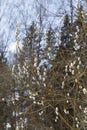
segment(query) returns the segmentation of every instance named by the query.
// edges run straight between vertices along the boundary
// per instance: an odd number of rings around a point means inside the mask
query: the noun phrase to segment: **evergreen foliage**
[[[58,44],[57,34],[57,30],[53,29],[51,25],[47,30],[46,28],[46,33],[43,31],[41,38],[39,33],[40,31],[36,23],[37,22],[33,22],[26,31],[26,35],[22,42],[22,47],[17,55],[15,62],[12,66],[11,70],[4,59],[4,55],[1,50],[0,57],[0,130],[7,130],[7,125],[10,124],[9,130],[68,130],[86,130],[87,128],[87,69],[87,29],[86,31],[87,26],[86,15],[82,13],[83,7],[78,8],[76,19],[74,19],[74,22],[70,22],[69,16],[67,13],[65,16],[63,25],[61,31],[60,44]]]

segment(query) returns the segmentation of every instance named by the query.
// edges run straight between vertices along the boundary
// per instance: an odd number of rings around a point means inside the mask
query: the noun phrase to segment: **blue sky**
[[[23,38],[25,31],[24,33],[25,24],[28,27],[32,20],[36,20],[38,22],[39,13],[38,12],[40,5],[39,7],[38,1],[43,4],[43,6],[49,11],[44,11],[44,7],[43,10],[43,11],[47,17],[44,21],[45,26],[48,26],[48,22],[49,23],[53,24],[53,26],[58,25],[60,26],[62,14],[63,14],[65,10],[69,11],[68,4],[69,6],[69,0],[65,1],[66,0],[0,0],[0,18],[1,18],[0,23],[0,29],[1,27],[0,34],[0,44],[3,40],[3,43],[7,43],[12,45],[12,42],[14,45],[15,41],[16,24],[19,23],[20,37],[20,41],[22,37]],[[60,15],[61,13],[61,16],[60,17],[56,17],[55,14]],[[73,0],[74,2],[77,0]],[[2,19],[1,17],[2,16]]]

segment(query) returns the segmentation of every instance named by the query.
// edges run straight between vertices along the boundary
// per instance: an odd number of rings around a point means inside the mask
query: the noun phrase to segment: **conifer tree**
[[[6,58],[3,56],[5,55],[4,52],[5,54],[4,49],[3,47],[0,51],[0,128],[2,129],[6,129],[7,123],[11,122],[10,121],[11,112],[9,108],[10,108],[8,102],[9,95],[11,94],[10,87],[11,81],[10,77],[11,79],[10,74],[12,73],[10,73],[8,65],[6,63]]]
[[[70,30],[70,26],[64,30],[62,31],[65,32],[61,34],[61,43],[58,50],[57,55],[54,61],[51,69],[48,74],[48,76],[46,82],[46,88],[43,90],[48,93],[46,94],[44,94],[44,100],[46,104],[45,103],[46,107],[48,105],[49,106],[46,110],[47,123],[55,129],[55,130],[60,129],[67,130],[80,129],[84,129],[84,124],[82,127],[82,122],[86,122],[86,117],[82,112],[86,113],[86,100],[85,102],[87,90],[86,83],[87,85],[86,81],[87,73],[86,75],[87,70],[86,65],[86,59],[85,61],[86,56],[86,45],[84,49],[81,49],[79,39],[80,41],[80,33],[82,33],[84,31],[80,32],[80,28],[79,24],[75,24],[75,22],[71,27],[71,28],[74,27],[74,29],[72,31],[72,36],[69,31]],[[84,44],[85,39],[82,36],[82,43]],[[67,22],[66,25],[63,26],[67,27]],[[82,48],[85,46],[83,44]],[[85,116],[85,118],[84,119],[83,115]],[[50,122],[48,121],[50,118]]]
[[[16,88],[16,92],[18,92],[20,97],[18,103],[19,101],[19,106],[17,107],[19,111],[18,112],[18,113],[23,112],[21,113],[25,112],[24,117],[23,114],[21,118],[24,120],[27,118],[26,128],[27,127],[28,127],[27,129],[31,127],[33,129],[34,127],[32,123],[32,119],[35,118],[35,113],[31,116],[32,118],[30,119],[30,115],[32,114],[28,114],[29,112],[32,113],[35,109],[36,108],[32,106],[34,105],[35,107],[35,96],[40,88],[39,88],[42,83],[42,81],[38,82],[40,77],[39,75],[40,71],[39,64],[41,60],[40,49],[40,41],[38,33],[38,31],[34,22],[32,24],[27,31],[26,37],[23,40],[23,45],[22,49],[21,49],[17,60],[15,66],[14,64],[12,70],[15,81],[17,87]],[[37,120],[34,121],[36,121],[35,123],[36,125]],[[38,116],[37,117],[38,119]]]
[[[46,57],[48,60],[49,61],[51,60],[49,59],[54,59],[56,53],[57,47],[57,43],[56,30],[54,29],[50,26],[47,30],[46,35],[46,50],[47,54]]]

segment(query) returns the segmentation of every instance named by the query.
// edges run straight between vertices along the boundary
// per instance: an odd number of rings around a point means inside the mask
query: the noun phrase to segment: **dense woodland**
[[[13,63],[9,64],[6,57],[5,46],[0,50],[0,130],[87,130],[87,15],[86,11],[84,7],[87,3],[85,1],[85,5],[80,4],[79,2],[77,8],[71,7],[71,14],[65,12],[63,23],[59,34],[58,30],[58,26],[54,27],[50,24],[44,29],[42,22],[43,18],[40,14],[40,24],[38,25],[36,21],[32,21],[28,28],[26,29],[26,33],[22,40],[22,46],[21,48],[19,42],[18,36],[19,38],[19,26],[16,27],[16,36],[17,48],[16,53],[14,57]]]

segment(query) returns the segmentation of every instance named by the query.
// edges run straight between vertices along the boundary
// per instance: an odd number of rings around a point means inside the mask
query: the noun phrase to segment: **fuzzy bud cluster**
[[[55,109],[56,119],[55,117],[55,122],[57,122],[58,118],[58,113],[59,115],[58,108],[57,106]]]
[[[75,35],[74,44],[75,42],[74,50],[77,51],[79,46],[78,45],[77,41],[79,37],[78,35],[79,31],[79,26],[76,26],[76,27],[77,32],[76,30]]]

